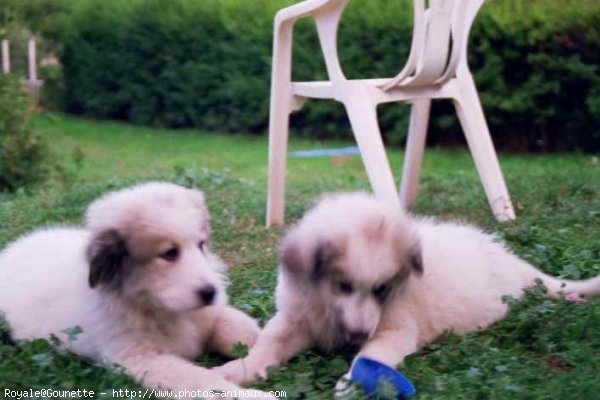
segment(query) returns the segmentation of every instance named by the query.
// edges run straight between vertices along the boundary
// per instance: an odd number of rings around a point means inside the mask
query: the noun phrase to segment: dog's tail
[[[562,296],[568,296],[566,297],[575,296],[581,298],[599,296],[600,294],[600,275],[590,279],[577,281],[569,280],[563,280],[543,274],[540,278],[546,287],[547,287],[549,296],[553,298],[558,298]]]

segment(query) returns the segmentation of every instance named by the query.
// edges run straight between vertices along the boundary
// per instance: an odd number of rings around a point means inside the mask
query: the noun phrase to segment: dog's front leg
[[[403,362],[405,357],[417,351],[418,347],[417,334],[413,330],[405,329],[391,330],[378,331],[373,338],[366,343],[360,351],[356,358],[361,357],[365,357],[377,360],[390,366],[395,367]]]
[[[418,337],[415,329],[392,329],[377,331],[374,337],[366,343],[355,358],[352,364],[353,366],[358,358],[363,357],[373,359],[395,368],[404,361],[405,357],[417,351],[418,347]],[[335,387],[336,397],[345,396],[349,394],[350,387],[349,383],[351,375],[352,367],[338,382]]]
[[[221,396],[214,392],[230,392],[240,399],[246,399],[255,398],[261,395],[265,398],[269,397],[266,393],[255,390],[250,396],[249,389],[243,389],[232,383],[225,380],[222,376],[211,370],[197,366],[186,360],[173,355],[163,354],[157,354],[144,356],[128,357],[122,359],[117,363],[125,368],[126,372],[142,382],[145,387],[173,391],[169,397],[183,399],[208,398],[206,399],[219,398],[233,399],[233,396]]]
[[[213,369],[230,381],[240,384],[252,381],[260,377],[267,378],[268,367],[276,367],[286,362],[295,355],[311,346],[313,341],[304,323],[280,312],[275,315],[267,324],[260,335],[255,346],[250,351],[247,357],[235,360]]]
[[[207,325],[212,325],[205,343],[207,349],[229,357],[234,357],[234,345],[241,343],[250,348],[254,346],[260,332],[260,328],[255,320],[241,311],[229,306],[215,306],[207,307],[198,317],[198,324]]]

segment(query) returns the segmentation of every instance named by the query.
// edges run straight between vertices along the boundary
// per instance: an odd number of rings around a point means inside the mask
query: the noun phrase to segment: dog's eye
[[[379,299],[381,299],[385,298],[388,294],[390,290],[390,286],[387,284],[383,284],[373,289],[373,292],[372,290],[373,295]]]
[[[206,241],[203,240],[198,243],[198,248],[203,252],[205,251]]]
[[[352,294],[354,290],[353,285],[349,282],[345,281],[342,281],[338,282],[338,288],[341,293],[346,294]]]
[[[159,257],[167,261],[172,262],[176,260],[178,258],[179,254],[179,250],[177,247],[173,247],[160,254]]]

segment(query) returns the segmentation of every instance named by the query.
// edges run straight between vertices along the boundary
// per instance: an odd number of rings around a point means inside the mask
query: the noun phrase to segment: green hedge
[[[267,131],[272,20],[277,9],[293,2],[284,0],[89,0],[74,3],[72,13],[58,34],[63,47],[65,106],[68,111],[94,117],[124,119],[135,123],[176,127],[194,126],[209,130],[262,133]],[[598,150],[600,145],[600,3],[596,0],[539,0],[535,1],[495,0],[486,5],[478,18],[471,35],[470,60],[496,142],[503,148],[551,150],[570,149]],[[342,64],[348,77],[381,77],[396,74],[407,56],[411,32],[411,12],[408,0],[353,0],[342,21],[339,44]],[[294,115],[293,124],[297,132],[317,138],[348,137],[350,130],[342,107],[337,102],[308,102],[304,110]],[[313,24],[303,20],[295,33],[294,64],[296,79],[321,79],[326,77]],[[435,103],[431,142],[451,144],[462,139],[451,105],[441,100]],[[408,107],[395,104],[379,107],[382,129],[389,144],[399,144],[405,139]]]

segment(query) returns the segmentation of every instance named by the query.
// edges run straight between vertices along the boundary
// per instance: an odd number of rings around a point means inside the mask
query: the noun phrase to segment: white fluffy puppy
[[[539,279],[548,287],[550,295],[571,292],[580,295],[596,295],[600,293],[600,277],[581,282],[563,281],[546,275],[511,253],[497,238],[471,226],[415,219],[387,206],[367,194],[338,194],[325,198],[288,232],[282,243],[276,300],[278,312],[267,324],[254,347],[246,358],[232,361],[216,369],[225,377],[239,384],[267,374],[267,367],[280,365],[302,350],[314,345],[330,350],[346,343],[364,344],[359,355],[372,358],[393,366],[400,364],[406,356],[433,341],[449,329],[463,333],[486,327],[505,316],[508,306],[502,302],[502,295],[522,296],[523,289]]]
[[[186,391],[209,390],[234,390],[238,388],[214,372],[190,362],[204,349],[231,355],[232,346],[239,341],[252,347],[259,332],[257,324],[249,316],[227,305],[223,264],[209,249],[209,217],[202,192],[167,183],[149,183],[107,194],[93,203],[88,209],[85,228],[61,228],[38,230],[8,245],[0,254],[0,308],[10,326],[13,339],[47,338],[56,335],[68,350],[93,360],[118,364],[148,387]],[[73,341],[72,335],[81,327],[81,332]],[[201,397],[193,394],[182,397]]]

